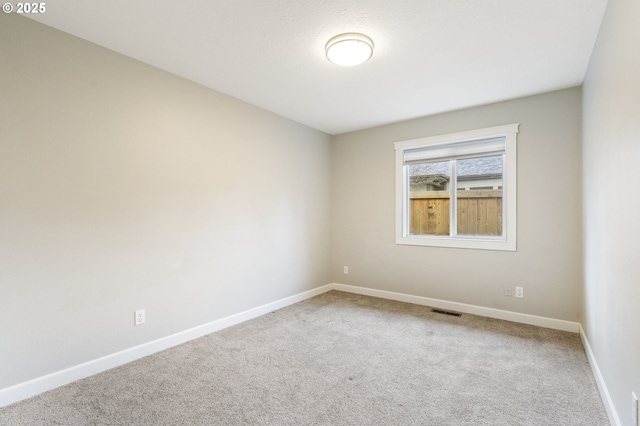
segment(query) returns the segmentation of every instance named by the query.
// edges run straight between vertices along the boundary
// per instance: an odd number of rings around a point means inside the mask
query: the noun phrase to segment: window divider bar
[[[410,217],[409,206],[410,202],[409,187],[409,169],[405,166],[403,169],[402,177],[403,181],[402,206],[403,222],[402,226],[403,226],[402,232],[403,236],[408,237],[410,233]]]
[[[456,160],[452,159],[450,162],[450,213],[450,236],[453,237],[457,236],[457,181]]]

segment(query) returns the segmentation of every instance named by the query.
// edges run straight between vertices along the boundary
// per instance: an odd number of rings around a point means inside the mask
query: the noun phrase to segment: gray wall
[[[546,94],[418,119],[337,136],[332,140],[332,277],[334,282],[428,297],[573,321],[580,320],[582,275],[581,230],[581,88],[572,88]],[[508,252],[395,245],[395,219],[394,142],[404,140],[507,124],[521,122],[518,138],[518,252]],[[505,285],[525,287],[525,298],[505,297],[502,290]],[[342,274],[344,265],[349,266],[349,275]]]
[[[584,218],[585,296],[583,325],[622,424],[632,426],[631,409],[631,391],[640,397],[640,257],[638,253],[638,240],[640,236],[640,199],[637,194],[640,183],[640,25],[640,2],[627,0],[610,0],[584,84]]]
[[[330,139],[327,135],[21,17],[1,13],[0,24],[0,389],[329,283],[330,279]],[[145,307],[147,324],[133,327],[133,311]]]

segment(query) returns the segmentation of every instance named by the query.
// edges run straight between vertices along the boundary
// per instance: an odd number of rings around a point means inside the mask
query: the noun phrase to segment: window
[[[396,244],[516,251],[516,139],[519,123],[497,127],[399,142],[395,143],[396,157]]]

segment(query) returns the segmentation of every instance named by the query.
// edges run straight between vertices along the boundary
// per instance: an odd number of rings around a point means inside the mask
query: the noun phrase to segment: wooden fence
[[[502,235],[502,190],[469,190],[457,192],[457,235],[484,235],[497,236]],[[449,191],[428,191],[410,193],[410,235],[450,235],[450,196]]]

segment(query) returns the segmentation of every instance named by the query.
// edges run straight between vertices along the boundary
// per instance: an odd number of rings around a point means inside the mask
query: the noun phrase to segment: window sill
[[[465,238],[435,237],[427,236],[423,237],[419,236],[413,236],[411,237],[399,237],[395,240],[397,245],[404,245],[451,248],[474,249],[486,250],[509,251],[516,251],[516,242],[500,239],[491,240],[487,239]]]

